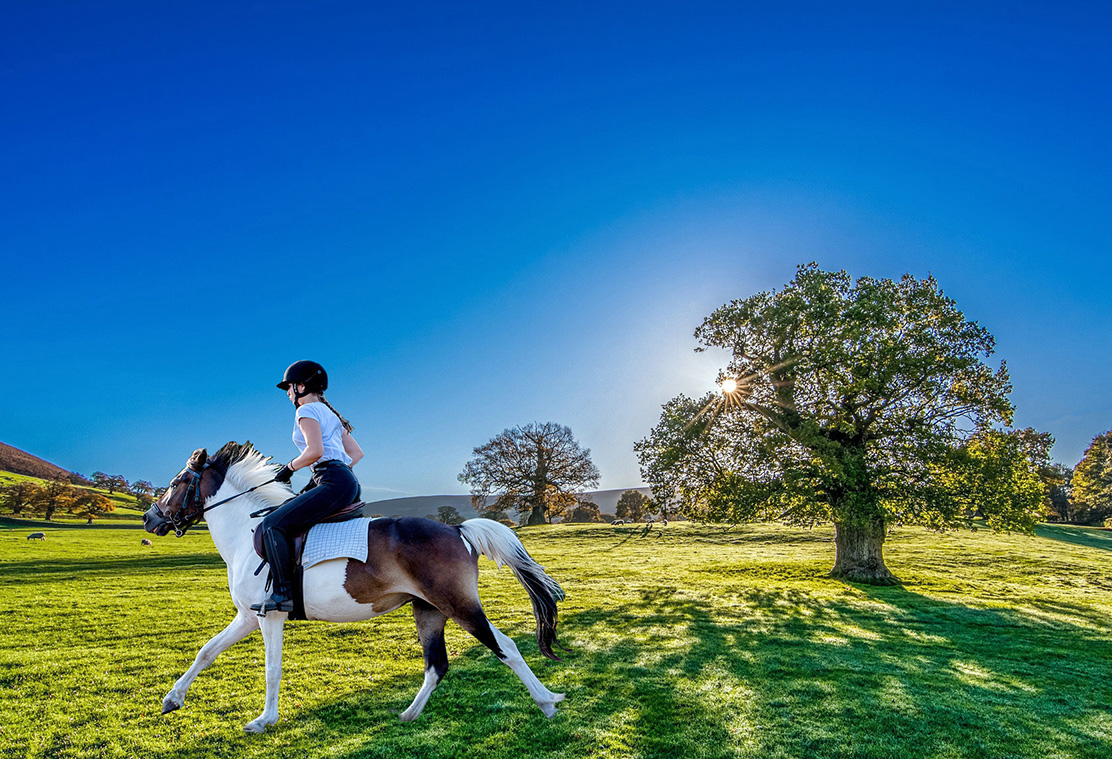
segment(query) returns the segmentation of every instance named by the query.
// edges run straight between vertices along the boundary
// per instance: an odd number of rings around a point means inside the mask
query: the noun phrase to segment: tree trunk
[[[545,516],[545,506],[543,502],[534,505],[526,523],[528,526],[537,525],[542,525],[547,523]]]
[[[851,521],[837,522],[835,526],[836,562],[829,576],[838,579],[875,585],[894,585],[900,582],[887,568],[883,559],[882,550],[886,529],[883,519],[874,519],[863,523]]]

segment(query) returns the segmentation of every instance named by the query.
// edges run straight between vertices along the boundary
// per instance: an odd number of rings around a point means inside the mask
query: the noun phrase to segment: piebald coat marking
[[[411,603],[426,660],[425,679],[412,704],[399,717],[405,721],[417,718],[448,667],[443,629],[449,617],[487,646],[518,675],[543,713],[550,718],[565,695],[551,692],[537,679],[512,640],[491,625],[483,613],[477,590],[477,558],[480,552],[500,565],[507,564],[529,593],[538,623],[537,639],[543,654],[555,659],[556,601],[563,599],[563,590],[527,553],[512,530],[491,520],[475,519],[453,528],[427,519],[374,519],[368,526],[369,553],[367,563],[343,558],[321,562],[304,572],[304,602],[308,618],[336,622],[350,622],[372,618]],[[163,700],[163,714],[181,707],[193,680],[222,652],[257,629],[262,631],[265,647],[266,694],[263,712],[244,727],[249,732],[260,732],[278,720],[278,699],[282,670],[282,644],[287,613],[271,613],[261,618],[248,607],[263,598],[266,573],[254,574],[259,561],[252,545],[252,532],[262,518],[250,519],[250,513],[263,507],[282,503],[292,495],[288,485],[271,483],[205,514],[213,541],[227,565],[230,594],[238,612],[234,619],[200,649],[191,667],[179,679]],[[214,503],[272,479],[276,467],[249,445],[228,444],[210,460],[200,487],[203,503]],[[165,534],[168,522],[163,516],[183,507],[187,479],[179,475],[144,520],[149,531]],[[197,450],[188,465],[199,471],[208,457],[203,450]]]

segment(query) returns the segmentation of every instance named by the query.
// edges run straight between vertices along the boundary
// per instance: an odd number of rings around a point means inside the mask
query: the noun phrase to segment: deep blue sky
[[[725,356],[693,353],[692,330],[725,301],[783,285],[802,261],[870,276],[934,275],[967,315],[992,331],[1015,382],[1016,423],[1054,433],[1056,459],[1074,465],[1092,437],[1112,427],[1110,288],[1112,13],[1105,4],[947,3],[913,10],[901,3],[674,3],[54,2],[4,3],[0,37],[0,245],[4,273],[2,374],[8,400],[0,440],[86,474],[98,469],[164,484],[194,448],[247,439],[282,461],[292,457],[292,409],[274,384],[293,359],[318,359],[332,374],[331,401],[353,421],[368,458],[358,469],[365,496],[466,492],[455,478],[473,449],[508,426],[546,420],[568,424],[600,465],[603,488],[640,484],[632,443],[647,434],[669,397],[708,390]]]

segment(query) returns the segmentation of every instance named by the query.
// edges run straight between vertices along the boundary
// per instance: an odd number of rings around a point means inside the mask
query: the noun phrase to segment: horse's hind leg
[[[401,720],[408,721],[416,719],[421,713],[428,699],[448,669],[448,661],[444,633],[444,629],[447,617],[435,607],[420,599],[414,599],[412,603],[414,615],[425,658],[425,672],[424,683],[410,706],[399,715]]]
[[[166,714],[183,706],[187,691],[200,672],[212,663],[217,656],[258,628],[257,617],[240,612],[227,627],[208,641],[199,651],[192,665],[178,680],[163,700],[162,714]]]
[[[538,679],[524,660],[514,642],[491,624],[480,607],[476,605],[472,609],[458,612],[452,617],[456,622],[494,652],[497,657],[515,672],[525,685],[531,696],[546,716],[550,718],[556,714],[557,710],[555,705],[564,699],[564,694],[551,692]]]

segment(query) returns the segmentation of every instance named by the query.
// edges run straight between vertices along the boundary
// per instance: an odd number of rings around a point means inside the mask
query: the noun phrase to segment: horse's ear
[[[203,448],[194,451],[189,460],[187,468],[197,472],[201,471],[208,458],[207,450]]]

